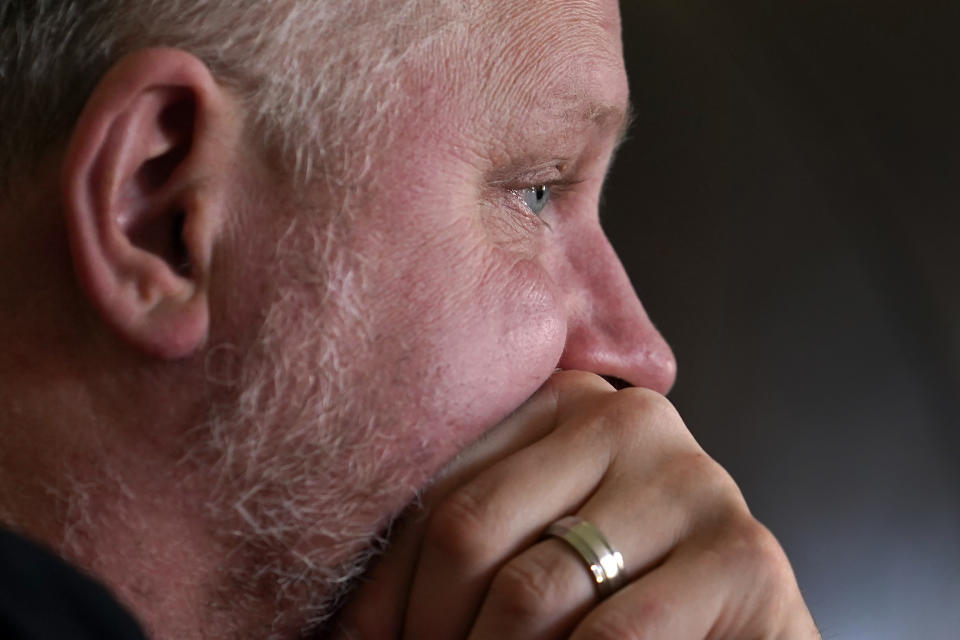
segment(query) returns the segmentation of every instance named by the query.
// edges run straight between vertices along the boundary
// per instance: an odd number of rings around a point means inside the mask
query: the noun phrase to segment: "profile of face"
[[[628,101],[617,0],[475,3],[469,23],[434,41],[403,65],[397,84],[404,93],[387,142],[378,144],[361,179],[343,203],[343,224],[332,241],[310,216],[237,235],[236,254],[256,254],[264,233],[280,237],[276,259],[250,260],[230,272],[227,289],[263,291],[264,322],[237,385],[232,407],[211,417],[222,460],[244,460],[241,470],[226,475],[244,478],[247,484],[218,499],[241,512],[263,539],[255,545],[259,553],[272,544],[266,534],[308,557],[318,535],[347,572],[359,569],[349,563],[447,462],[527,399],[557,368],[587,370],[664,392],[672,385],[675,367],[670,350],[649,321],[599,223],[598,207],[605,174],[625,125]],[[306,572],[287,566],[277,569],[293,584]],[[226,302],[231,317],[244,317],[243,302]]]

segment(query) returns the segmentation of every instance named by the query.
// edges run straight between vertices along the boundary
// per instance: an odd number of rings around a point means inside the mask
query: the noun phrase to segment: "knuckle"
[[[726,575],[738,576],[737,582],[743,585],[735,599],[737,603],[730,613],[734,616],[725,622],[735,628],[750,629],[750,637],[777,638],[788,622],[798,616],[808,614],[791,566],[783,549],[773,534],[761,523],[746,512],[727,516],[723,521],[720,529],[711,529],[705,549],[718,563]]]
[[[745,632],[748,628],[750,637],[765,638],[779,637],[788,621],[797,617],[798,613],[806,613],[806,608],[790,564],[780,544],[767,528],[747,513],[728,517],[723,528],[712,536],[713,542],[708,548],[711,555],[718,559],[724,572],[732,576],[739,576],[738,582],[743,585],[735,599],[737,603],[730,612],[732,616],[717,631],[722,638],[732,627]]]
[[[664,486],[664,491],[674,502],[689,504],[693,513],[701,514],[705,520],[726,519],[749,513],[743,496],[737,484],[726,470],[701,449],[679,452],[664,460],[657,474]]]
[[[789,628],[784,630],[780,637],[784,640],[796,638],[798,640],[823,640],[823,636],[805,605],[803,605],[802,610],[798,615],[795,623]]]
[[[740,515],[750,515],[745,499],[738,485],[729,472],[704,452],[700,451],[696,454],[701,470],[700,476],[696,481],[701,490],[723,511]]]
[[[734,551],[734,556],[740,559],[746,559],[755,577],[759,593],[766,593],[771,600],[779,602],[788,596],[792,599],[797,590],[794,575],[786,554],[773,534],[757,520],[751,517],[740,518],[734,527],[728,540]]]
[[[679,414],[671,402],[661,394],[649,389],[636,387],[619,390],[613,397],[614,406],[626,414],[633,415],[639,412],[653,418],[671,419],[679,420]]]
[[[599,410],[599,423],[607,433],[618,440],[633,441],[642,441],[653,435],[675,435],[678,430],[682,433],[688,434],[685,426],[673,405],[663,396],[651,390],[642,388],[627,388],[610,395]]]
[[[456,566],[471,566],[484,561],[492,552],[491,541],[496,538],[490,534],[490,516],[484,502],[468,486],[459,489],[449,496],[439,505],[430,518],[424,536],[424,545]]]
[[[801,606],[795,609],[790,622],[779,626],[778,630],[767,633],[765,637],[774,640],[823,640],[823,637],[811,615],[807,609],[805,604],[801,603]]]
[[[526,622],[548,615],[557,610],[559,604],[563,603],[566,581],[562,580],[555,569],[556,564],[531,551],[515,558],[502,567],[494,577],[488,597],[500,617],[521,626]]]

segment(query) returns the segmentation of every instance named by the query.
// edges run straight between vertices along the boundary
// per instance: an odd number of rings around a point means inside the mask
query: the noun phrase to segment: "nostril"
[[[617,390],[628,388],[634,386],[625,380],[621,378],[613,376],[602,375],[602,377]]]

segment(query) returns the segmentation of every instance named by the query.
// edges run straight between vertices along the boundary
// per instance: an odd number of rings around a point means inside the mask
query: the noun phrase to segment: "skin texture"
[[[813,638],[816,632],[779,545],[749,514],[732,480],[701,451],[664,398],[676,372],[671,351],[650,322],[599,225],[602,180],[624,127],[628,102],[616,3],[609,0],[466,3],[465,27],[426,44],[390,78],[399,95],[384,138],[366,142],[371,152],[343,178],[296,187],[248,153],[241,102],[185,51],[149,48],[126,57],[98,84],[65,149],[52,154],[46,171],[7,200],[2,248],[4,352],[0,357],[2,423],[9,443],[0,454],[0,513],[6,522],[47,543],[106,582],[158,638],[294,638],[303,633],[371,638],[596,637]],[[598,607],[581,563],[559,541],[536,542],[550,521],[576,511],[598,524],[626,557],[632,585]],[[394,535],[388,552],[344,608],[337,625],[328,624],[342,586],[353,584],[389,523],[429,488]],[[538,216],[524,204],[524,189],[552,184],[552,200]],[[616,392],[596,374],[616,377],[641,388]]]

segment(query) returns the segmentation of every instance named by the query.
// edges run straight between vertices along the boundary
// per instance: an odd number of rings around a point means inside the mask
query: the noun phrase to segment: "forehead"
[[[591,56],[601,52],[620,57],[620,23],[618,3],[614,0],[527,0],[523,2],[509,2],[489,1],[477,3],[469,13],[475,20],[476,32],[486,37],[485,43],[492,47],[491,52],[508,53],[511,49],[532,47],[545,53],[552,50]],[[602,47],[604,51],[598,51],[596,47]]]
[[[619,12],[616,2],[593,0],[535,0],[531,2],[489,3],[483,30],[479,30],[476,43],[483,55],[486,73],[499,81],[494,86],[497,97],[526,99],[536,102],[549,102],[555,108],[574,106],[586,96],[593,95],[599,102],[613,102],[624,97],[625,87],[620,36]]]
[[[525,101],[535,108],[558,110],[576,109],[593,104],[615,106],[626,99],[626,87],[623,67],[618,6],[615,2],[592,0],[535,0],[531,2],[488,3],[483,28],[478,30],[475,45],[481,56],[486,77],[493,81],[487,85],[495,99]]]
[[[417,111],[432,119],[431,126],[438,127],[451,122],[450,113],[442,110],[452,107],[465,118],[456,125],[483,128],[531,136],[531,129],[560,120],[574,122],[620,118],[629,98],[622,56],[619,11],[616,0],[527,0],[509,3],[498,0],[464,0],[452,27],[431,42],[428,51],[412,60],[417,70],[408,76],[417,85],[409,92],[424,98]]]

